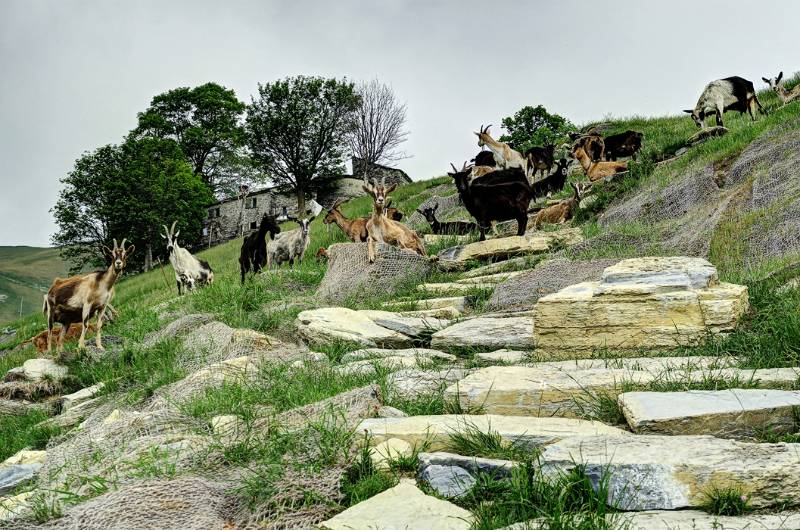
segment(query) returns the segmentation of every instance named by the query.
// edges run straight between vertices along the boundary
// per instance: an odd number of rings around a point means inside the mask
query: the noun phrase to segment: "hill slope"
[[[60,257],[57,249],[22,246],[2,246],[0,250],[0,326],[5,324],[19,317],[20,313],[26,315],[40,310],[42,302],[42,294],[46,292],[54,277],[67,275],[68,266]]]

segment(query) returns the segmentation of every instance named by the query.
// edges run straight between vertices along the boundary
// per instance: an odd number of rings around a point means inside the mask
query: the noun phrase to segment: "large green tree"
[[[133,138],[152,137],[175,140],[191,165],[194,172],[200,176],[213,192],[217,192],[230,185],[228,181],[239,177],[229,164],[244,155],[245,136],[240,122],[246,105],[237,99],[234,91],[214,83],[208,83],[194,88],[180,87],[155,96],[146,110],[138,115],[138,124],[132,133]]]
[[[206,185],[192,170],[179,146],[174,141],[155,138],[130,139],[120,146],[108,145],[79,157],[71,173],[61,182],[65,185],[52,212],[59,228],[51,241],[61,248],[62,255],[72,263],[72,270],[78,270],[87,264],[102,265],[106,262],[101,246],[108,246],[112,239],[126,238],[142,251],[131,257],[131,268],[150,267],[153,253],[164,254],[159,235],[162,225],[177,221],[183,245],[191,245],[200,241],[203,219],[207,216],[205,207],[213,198]]]
[[[521,152],[525,152],[532,147],[558,143],[565,140],[568,132],[575,130],[575,126],[565,118],[557,114],[548,112],[544,106],[540,105],[534,107],[526,106],[515,113],[513,117],[502,118],[502,127],[508,132],[500,137],[500,141],[506,142],[513,148]]]
[[[347,135],[353,125],[352,114],[358,108],[359,98],[352,83],[344,80],[300,76],[265,84],[259,86],[258,96],[248,105],[246,121],[247,142],[255,160],[276,185],[296,195],[300,212],[304,212],[306,196],[316,189],[322,188],[333,178],[342,174]]]

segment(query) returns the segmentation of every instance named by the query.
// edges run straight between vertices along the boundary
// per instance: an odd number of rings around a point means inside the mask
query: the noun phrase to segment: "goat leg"
[[[106,311],[108,307],[108,304],[101,309],[99,315],[98,313],[96,332],[95,343],[96,347],[100,350],[104,350],[101,340],[101,330],[103,325],[104,317]]]
[[[368,259],[369,263],[374,263],[375,260],[374,241],[371,236],[368,236],[367,241],[367,247]]]

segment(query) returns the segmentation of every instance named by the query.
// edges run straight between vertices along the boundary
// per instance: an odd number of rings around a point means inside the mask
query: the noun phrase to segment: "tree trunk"
[[[146,272],[152,269],[153,265],[152,244],[148,243],[146,247],[146,251],[144,265],[144,271]]]
[[[301,219],[305,217],[305,211],[306,207],[305,194],[303,190],[297,187],[296,191],[297,203],[298,205],[297,218]]]

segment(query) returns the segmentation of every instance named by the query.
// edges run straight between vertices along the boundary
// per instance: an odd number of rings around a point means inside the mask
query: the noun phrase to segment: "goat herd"
[[[568,163],[565,158],[555,161],[555,146],[533,147],[523,154],[492,138],[487,127],[481,126],[477,146],[486,147],[471,162],[448,174],[453,180],[462,204],[477,222],[459,221],[441,222],[436,219],[437,204],[418,211],[430,224],[433,234],[463,235],[478,230],[482,241],[494,221],[517,220],[517,235],[524,235],[529,224],[529,214],[533,212],[532,226],[537,229],[543,223],[562,223],[572,217],[584,191],[596,181],[628,170],[628,162],[616,160],[623,157],[634,157],[642,146],[643,133],[634,131],[603,137],[596,129],[580,134],[571,134],[570,156],[579,163],[589,183],[571,183],[574,192],[571,197],[538,209],[529,209],[531,201],[560,192],[566,183]],[[102,350],[101,331],[103,321],[115,312],[110,303],[114,295],[114,286],[134,249],[133,244],[125,249],[125,238],[119,246],[115,238],[113,248],[103,247],[111,262],[108,269],[63,279],[57,277],[44,298],[43,311],[47,318],[47,352],[51,351],[52,334],[55,321],[62,325],[58,338],[58,351],[62,352],[64,339],[73,324],[80,326],[79,347],[85,348],[85,334],[91,318],[97,314],[95,345]],[[396,184],[386,185],[385,180],[370,183],[366,178],[362,189],[373,198],[373,214],[368,217],[349,219],[342,214],[339,200],[332,205],[323,220],[325,224],[335,223],[353,242],[367,242],[369,262],[375,261],[375,243],[385,243],[426,256],[424,244],[419,234],[400,222],[404,214],[390,206],[389,194],[396,188]],[[309,225],[320,212],[321,208],[305,219],[292,219],[300,224],[298,228],[282,233],[275,216],[264,214],[257,231],[244,238],[239,259],[242,284],[248,272],[301,260],[309,245]],[[715,115],[717,126],[723,127],[722,114],[730,109],[748,113],[754,121],[754,108],[766,114],[758,99],[752,82],[737,76],[712,81],[706,86],[693,109],[687,110],[698,127],[705,127],[705,117]],[[174,222],[169,230],[164,224],[164,235],[179,294],[183,287],[193,292],[195,285],[213,283],[214,275],[210,265],[178,245]],[[782,84],[782,72],[775,78],[762,78],[785,105],[800,98],[800,84],[789,91]],[[316,256],[323,259],[327,253],[322,247]],[[539,171],[544,178],[534,180]]]

